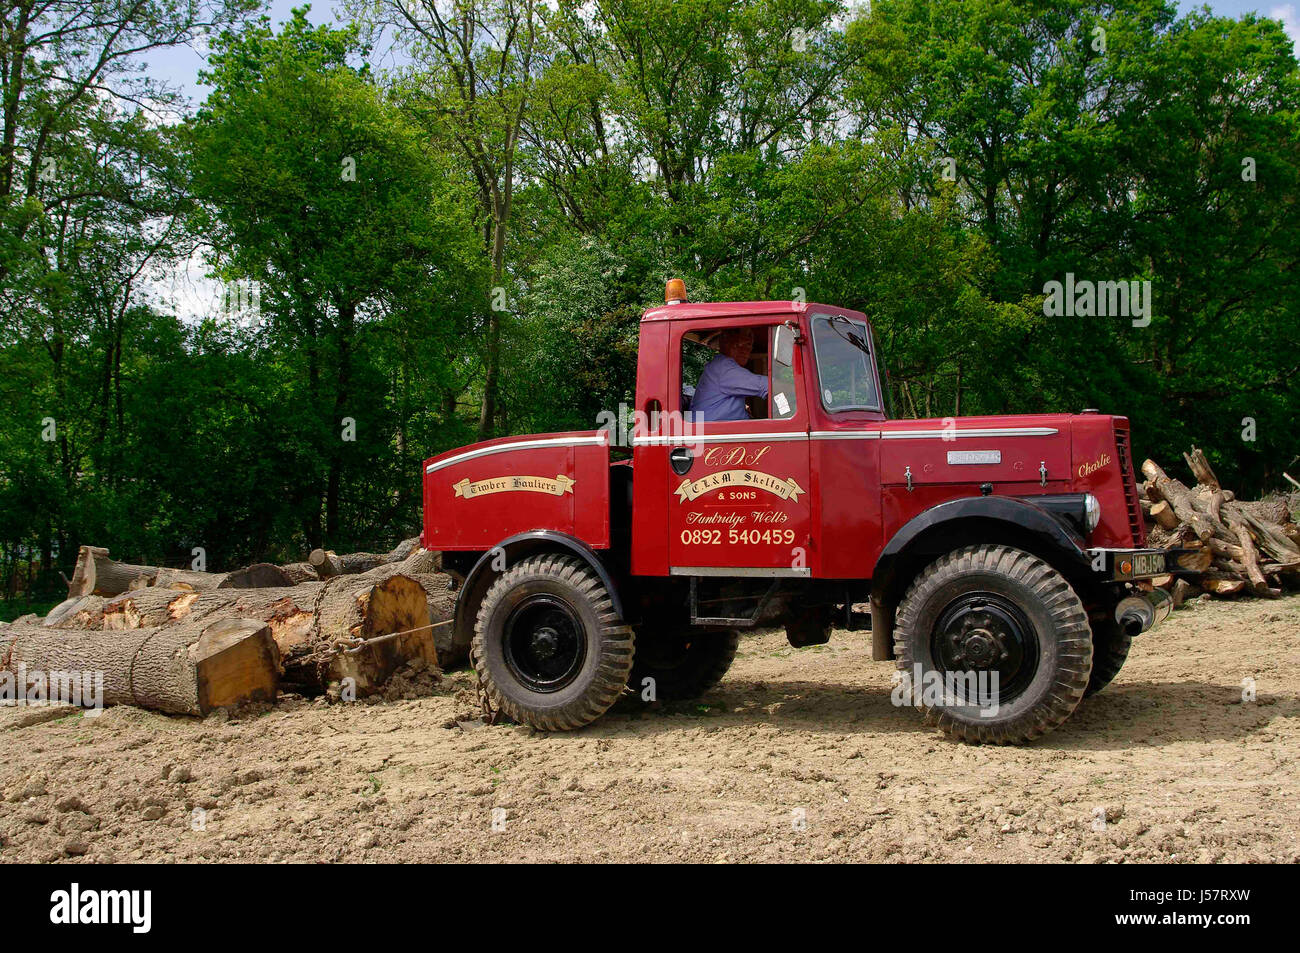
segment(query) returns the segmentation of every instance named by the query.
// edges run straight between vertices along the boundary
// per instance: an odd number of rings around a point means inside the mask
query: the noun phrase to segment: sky
[[[154,76],[180,88],[198,104],[207,91],[197,83],[197,72],[204,67],[204,58],[200,51],[185,46],[152,53],[148,62],[149,72]],[[1247,12],[1255,12],[1281,19],[1293,41],[1300,37],[1300,0],[1265,0],[1258,2],[1251,0],[1212,0],[1207,4],[1216,14],[1236,17]],[[335,23],[343,11],[343,4],[334,0],[314,0],[307,18],[314,24]],[[278,24],[289,19],[293,6],[304,5],[302,0],[270,0],[267,11],[273,23]],[[1203,4],[1179,0],[1179,10],[1185,12]]]

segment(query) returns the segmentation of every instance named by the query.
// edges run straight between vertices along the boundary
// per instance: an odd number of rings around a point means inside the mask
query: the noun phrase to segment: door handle
[[[669,456],[670,464],[675,474],[682,476],[686,474],[692,466],[694,457],[693,452],[689,447],[674,447],[670,452]]]

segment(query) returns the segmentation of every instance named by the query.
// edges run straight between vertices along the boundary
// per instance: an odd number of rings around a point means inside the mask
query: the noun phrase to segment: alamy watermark
[[[95,716],[104,709],[104,671],[29,671],[25,663],[19,663],[14,670],[0,671],[0,706],[49,706],[67,704],[88,709],[87,715]]]
[[[1076,280],[1074,273],[1067,271],[1064,282],[1049,280],[1043,286],[1044,295],[1043,312],[1046,317],[1131,317],[1133,327],[1146,327],[1151,323],[1152,303],[1152,282],[1148,280],[1110,281]]]
[[[910,673],[901,670],[893,673],[891,701],[897,707],[958,708],[977,708],[981,718],[994,718],[999,712],[1000,675],[997,670],[948,671],[926,670],[917,662]]]
[[[687,447],[702,453],[704,438],[700,422],[693,412],[657,411],[645,412],[629,408],[625,403],[620,403],[617,411],[603,410],[597,414],[596,428],[608,432],[610,446],[627,447],[639,442]]]

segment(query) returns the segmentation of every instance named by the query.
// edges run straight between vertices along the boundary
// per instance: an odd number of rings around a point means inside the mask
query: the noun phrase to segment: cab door
[[[811,503],[809,495],[809,434],[803,351],[795,320],[748,318],[725,321],[681,322],[672,335],[674,385],[671,396],[680,398],[690,375],[690,359],[683,355],[727,327],[752,327],[756,344],[748,369],[769,375],[768,398],[751,401],[752,420],[696,422],[685,412],[680,433],[663,438],[670,449],[661,465],[667,468],[669,573],[680,575],[810,576],[816,543],[811,538]]]

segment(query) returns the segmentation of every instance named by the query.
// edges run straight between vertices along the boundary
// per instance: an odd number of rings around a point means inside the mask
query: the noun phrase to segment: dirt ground
[[[477,721],[473,674],[451,673],[425,697],[378,703],[331,704],[291,697],[264,711],[194,720],[117,707],[92,718],[73,710],[0,710],[0,859],[8,861],[749,861],[1300,861],[1300,594],[1282,600],[1195,604],[1139,640],[1116,683],[1084,703],[1066,726],[1025,748],[974,747],[948,741],[890,702],[892,664],[870,662],[867,636],[839,632],[829,645],[793,651],[778,632],[743,640],[740,657],[724,682],[700,702],[650,709],[629,697],[597,724],[574,734],[543,734],[515,725],[486,726]],[[1242,700],[1245,679],[1254,681],[1255,700]]]

